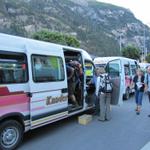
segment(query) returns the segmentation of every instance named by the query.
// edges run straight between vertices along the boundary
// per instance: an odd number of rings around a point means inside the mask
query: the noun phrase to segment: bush
[[[124,48],[123,47],[122,54],[123,56],[129,58],[139,60],[140,58],[140,50],[137,48],[133,46],[128,46]]]
[[[148,55],[146,57],[146,62],[149,63],[150,63],[150,53],[148,53]]]
[[[68,46],[79,47],[80,45],[79,41],[74,37],[64,34],[57,32],[51,32],[49,31],[44,30],[34,33],[32,37],[35,39],[49,42],[60,44],[66,45]]]

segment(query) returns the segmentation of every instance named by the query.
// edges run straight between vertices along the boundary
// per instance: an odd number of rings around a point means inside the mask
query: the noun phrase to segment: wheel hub
[[[1,136],[2,138],[1,142],[4,147],[9,147],[15,144],[18,138],[18,130],[16,128],[12,127],[13,128],[7,128],[3,130],[5,131],[3,131]]]

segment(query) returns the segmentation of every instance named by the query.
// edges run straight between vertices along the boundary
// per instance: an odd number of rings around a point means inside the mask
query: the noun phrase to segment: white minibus
[[[140,68],[141,68],[145,73],[148,66],[149,68],[150,64],[150,63],[146,63],[142,62],[144,63],[139,63]]]
[[[104,67],[109,63],[111,68],[109,68],[110,74],[110,75],[114,75],[111,77],[114,78],[119,77],[121,79],[117,82],[114,82],[114,87],[121,85],[119,90],[118,88],[118,90],[121,94],[122,99],[129,99],[130,92],[131,93],[135,91],[133,90],[135,89],[131,88],[131,83],[134,76],[135,76],[137,67],[138,67],[137,62],[136,60],[123,57],[98,57],[94,59],[94,63],[96,67]]]
[[[76,87],[75,92],[74,93],[79,105],[75,107],[68,98],[68,90],[67,77],[66,64],[70,61],[78,61],[81,65],[84,73],[86,63],[91,64],[94,68],[92,60],[89,54],[85,51],[81,49],[54,44],[46,42],[38,41],[31,39],[8,35],[0,33],[0,149],[5,150],[11,150],[16,148],[20,142],[23,136],[23,133],[27,131],[62,119],[84,111],[92,108],[87,105],[85,101],[86,94],[86,75],[82,74],[80,86]]]
[[[94,67],[92,60],[89,54],[85,51],[81,49],[66,46],[30,39],[14,36],[9,35],[0,33],[0,150],[11,150],[15,149],[21,141],[23,137],[24,132],[46,125],[82,112],[89,109],[93,108],[93,106],[87,104],[86,98],[88,93],[86,88],[87,86],[86,84],[87,80],[91,79],[93,75]],[[82,76],[80,76],[80,83],[76,88],[74,94],[79,105],[73,105],[68,97],[68,93],[69,85],[68,87],[66,64],[71,61],[76,61],[80,63],[83,71]],[[115,98],[115,103],[120,99]]]

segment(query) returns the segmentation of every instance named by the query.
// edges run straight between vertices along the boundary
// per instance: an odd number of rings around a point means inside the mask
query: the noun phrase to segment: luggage
[[[78,120],[79,124],[84,125],[86,125],[92,121],[92,115],[88,115],[86,114],[84,115],[83,115],[79,117],[78,116]]]

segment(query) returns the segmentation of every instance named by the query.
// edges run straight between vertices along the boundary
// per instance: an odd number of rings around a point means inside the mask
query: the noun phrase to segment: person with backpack
[[[68,95],[70,103],[71,103],[77,107],[78,105],[79,107],[79,105],[76,99],[75,94],[75,85],[76,87],[75,82],[75,72],[74,68],[68,65],[66,65],[67,73],[68,87]]]
[[[101,121],[109,120],[111,119],[110,106],[111,98],[111,94],[113,89],[112,84],[110,78],[110,76],[109,75],[105,73],[105,74],[100,75],[100,87],[99,91],[100,103],[100,115],[98,120]]]
[[[134,76],[133,80],[135,91],[135,95],[136,109],[135,110],[137,115],[139,115],[141,111],[142,101],[144,90],[145,86],[144,79],[145,78],[142,70],[141,69],[137,69],[135,77]]]
[[[76,85],[80,84],[83,77],[83,72],[81,64],[77,61],[73,60],[75,61],[71,61],[67,64],[71,67],[74,68],[75,82]]]
[[[76,98],[76,102],[77,101],[79,105],[82,105],[83,94],[83,90],[82,87],[84,86],[82,86],[84,82],[82,65],[78,62],[80,61],[74,60],[72,60],[67,64],[74,69],[74,81],[73,79],[72,84],[74,84],[75,90],[74,89],[74,94]]]
[[[147,67],[147,72],[145,76],[145,82],[144,80],[145,84],[145,91],[147,91],[147,93],[149,101],[150,103],[150,66]],[[147,116],[150,117],[150,115]]]

